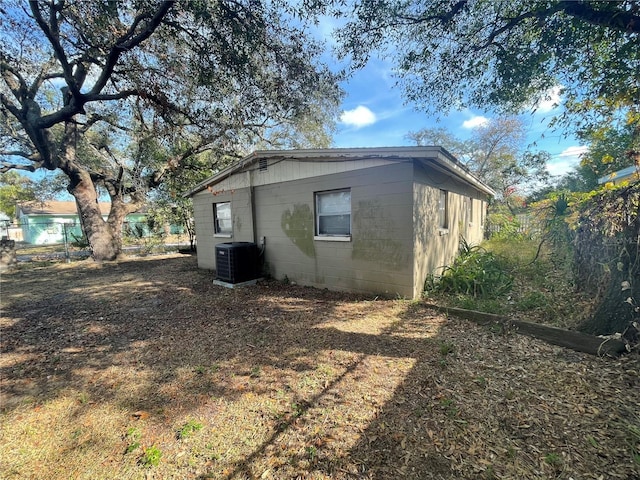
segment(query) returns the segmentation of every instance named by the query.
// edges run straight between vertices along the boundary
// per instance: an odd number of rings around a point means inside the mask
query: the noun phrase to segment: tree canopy
[[[549,176],[545,166],[549,156],[546,152],[535,152],[524,148],[526,132],[522,121],[516,117],[501,117],[474,129],[470,138],[463,141],[445,129],[423,129],[416,132],[411,132],[406,136],[419,145],[441,145],[452,153],[470,169],[474,174],[497,192],[499,200],[503,202],[510,208],[516,207],[512,201],[516,193],[522,195],[524,189],[534,182],[544,181]]]
[[[140,207],[147,191],[160,185],[170,173],[194,165],[186,160],[204,151],[218,152],[209,168],[215,168],[215,160],[246,145],[282,136],[281,132],[303,126],[309,139],[327,142],[326,126],[335,118],[341,93],[334,74],[318,60],[323,49],[306,35],[300,22],[291,21],[283,4],[250,0],[193,1],[183,2],[152,0],[76,1],[58,0],[13,0],[0,5],[0,125],[0,171],[45,169],[62,171],[69,178],[68,191],[77,198],[82,221],[95,258],[114,258],[119,252],[119,235],[124,216]],[[96,206],[98,186],[108,191],[112,206],[108,221],[104,222]],[[140,138],[154,137],[156,150],[142,151]]]
[[[640,4],[637,0],[609,1],[518,0],[512,1],[476,0],[422,1],[386,0],[356,2],[349,13],[352,18],[339,33],[341,55],[353,57],[356,67],[363,65],[375,50],[393,58],[409,101],[434,112],[465,107],[478,107],[512,112],[533,106],[553,89],[563,94],[568,113],[577,113],[582,121],[591,121],[594,113],[602,115],[640,104]]]
[[[36,199],[37,195],[34,183],[29,178],[14,171],[10,171],[5,173],[0,173],[0,211],[11,218],[15,217],[17,203],[27,201],[31,201]]]

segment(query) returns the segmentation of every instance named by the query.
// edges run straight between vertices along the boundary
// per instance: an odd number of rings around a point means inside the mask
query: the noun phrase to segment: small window
[[[343,237],[351,235],[351,199],[350,190],[335,191],[316,193],[315,197],[316,209],[316,231],[318,236],[339,236]]]
[[[448,197],[448,192],[444,190],[440,190],[438,208],[438,218],[439,228],[443,229],[447,229],[449,220]]]
[[[468,221],[469,225],[473,225],[474,221],[474,199],[471,197],[469,197],[468,202]]]
[[[214,204],[214,233],[228,235],[232,234],[232,228],[231,207],[230,202],[222,202]]]

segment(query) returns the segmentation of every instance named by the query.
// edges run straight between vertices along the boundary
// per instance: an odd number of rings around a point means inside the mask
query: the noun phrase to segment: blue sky
[[[365,68],[354,73],[342,86],[346,93],[342,106],[343,111],[334,140],[334,147],[371,147],[412,145],[406,137],[407,133],[425,128],[445,128],[459,138],[464,139],[469,137],[473,128],[492,118],[489,114],[483,112],[468,110],[452,113],[438,117],[426,115],[404,101],[401,88],[396,86],[391,63],[376,58],[371,60]],[[533,150],[545,150],[552,156],[547,168],[552,175],[562,175],[579,163],[579,155],[587,149],[572,135],[564,136],[562,131],[552,130],[548,125],[548,121],[561,107],[562,99],[552,93],[549,101],[541,102],[535,112],[525,113],[522,117],[528,129],[528,142]]]

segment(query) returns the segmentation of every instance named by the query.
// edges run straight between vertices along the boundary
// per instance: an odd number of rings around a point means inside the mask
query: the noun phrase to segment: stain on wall
[[[316,257],[315,247],[313,238],[314,234],[314,217],[309,204],[295,204],[292,211],[288,209],[282,213],[281,220],[281,226],[283,231],[292,242],[306,255],[312,258]]]
[[[354,236],[352,255],[352,259],[364,260],[381,264],[390,269],[397,270],[406,269],[409,264],[412,253],[411,248],[406,247],[400,242],[391,238],[398,233],[396,222],[390,215],[386,214],[384,208],[378,199],[359,201],[357,207],[353,213],[352,220]]]

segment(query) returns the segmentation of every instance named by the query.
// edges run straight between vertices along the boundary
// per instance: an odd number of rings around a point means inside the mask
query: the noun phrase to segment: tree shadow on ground
[[[259,350],[258,357],[270,358],[272,363],[288,362],[281,345],[270,348],[269,342],[283,331],[296,331],[296,324],[303,323],[310,328],[332,314],[331,304],[337,294],[314,289],[290,288],[290,293],[265,303],[264,298],[271,295],[272,286],[266,284],[262,288],[229,290],[212,284],[213,273],[196,269],[195,260],[182,258],[148,259],[98,265],[91,262],[29,272],[25,271],[3,277],[3,319],[1,352],[5,359],[0,369],[4,393],[3,409],[28,401],[44,402],[70,387],[86,388],[95,397],[110,401],[118,391],[108,382],[92,382],[90,378],[111,370],[116,377],[119,369],[137,369],[146,373],[140,376],[140,387],[132,395],[130,408],[167,405],[168,399],[157,393],[157,384],[173,381],[180,369],[196,368],[223,362],[242,363],[246,349]],[[223,380],[205,382],[201,376],[196,389],[218,396],[235,396]]]
[[[208,412],[212,423],[219,422],[220,403],[247,405],[246,415],[262,423],[259,441],[232,457],[203,462],[196,470],[184,464],[183,478],[424,478],[549,478],[571,472],[583,477],[627,460],[618,473],[635,472],[628,464],[628,448],[609,417],[627,415],[624,401],[611,401],[622,381],[639,383],[631,377],[602,377],[597,360],[515,335],[506,337],[463,321],[450,320],[418,303],[402,301],[374,301],[366,297],[266,281],[252,288],[228,290],[212,284],[213,273],[197,269],[193,258],[139,259],[104,265],[88,263],[16,273],[3,277],[2,360],[0,367],[5,414],[26,404],[41,405],[73,392],[135,414],[152,416],[160,426],[192,412]],[[585,445],[596,443],[600,456],[588,455]],[[240,443],[249,432],[238,431]]]

